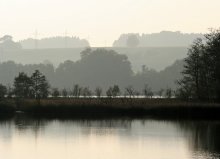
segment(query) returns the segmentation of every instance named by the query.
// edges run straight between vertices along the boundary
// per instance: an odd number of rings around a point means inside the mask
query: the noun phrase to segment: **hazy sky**
[[[179,30],[183,32],[207,32],[208,28],[212,27],[216,28],[220,27],[220,0],[0,0],[0,35],[9,34],[15,37],[15,40],[18,40],[29,37],[34,37],[35,30],[37,30],[40,38],[48,36],[65,35],[65,30],[67,31],[67,35],[71,36],[73,35],[88,39],[90,42],[91,46],[110,46],[114,40],[118,38],[121,33],[127,33],[131,32],[146,33],[159,32],[163,30],[168,30],[175,31]]]

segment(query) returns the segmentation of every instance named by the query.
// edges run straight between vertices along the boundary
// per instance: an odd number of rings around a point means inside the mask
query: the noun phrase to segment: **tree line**
[[[203,37],[203,35],[201,34],[195,34],[197,33],[192,34],[182,33],[178,31],[177,32],[167,31],[162,31],[158,33],[146,34],[141,34],[135,33],[121,34],[119,38],[113,42],[113,47],[170,47],[170,46],[174,47],[187,46],[191,44],[195,38]]]
[[[7,87],[1,84],[0,85],[0,98],[8,97],[29,98],[41,99],[42,98],[47,98],[49,94],[49,90],[50,86],[45,76],[38,70],[36,70],[30,77],[26,74],[24,72],[20,72],[18,76],[16,78],[15,76],[13,87]]]
[[[81,86],[78,84],[73,85],[73,89],[67,89],[65,88],[61,89],[55,88],[51,88],[51,87],[45,76],[39,70],[35,70],[35,72],[30,76],[23,72],[20,72],[14,79],[13,87],[9,86],[8,87],[1,84],[0,85],[0,99],[6,98],[6,97],[10,98],[15,97],[15,98],[30,99],[44,99],[50,97],[73,97],[77,98],[82,97],[95,97],[99,98],[104,97],[112,98],[121,97],[128,97],[132,98],[140,96],[148,98],[153,98],[153,96],[157,96],[160,98],[167,97],[165,98],[170,98],[174,96],[175,96],[175,91],[174,91],[170,88],[165,89],[161,89],[157,92],[153,92],[151,88],[146,84],[143,88],[142,91],[135,90],[135,88],[134,87],[130,85],[124,88],[124,92],[117,84],[111,86],[105,91],[100,87],[99,86],[92,90],[87,86],[85,87]]]

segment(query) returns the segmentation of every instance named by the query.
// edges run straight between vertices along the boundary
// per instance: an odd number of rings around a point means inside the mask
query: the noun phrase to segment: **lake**
[[[3,159],[216,159],[220,158],[220,121],[173,121],[146,119],[117,119],[95,120],[52,120],[34,119],[22,116],[23,115],[18,115],[10,119],[0,119],[0,158]]]

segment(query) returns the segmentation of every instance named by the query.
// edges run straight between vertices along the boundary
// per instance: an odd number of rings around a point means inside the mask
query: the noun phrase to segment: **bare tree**
[[[113,88],[110,86],[108,90],[106,92],[107,97],[110,97],[110,99],[113,95]]]
[[[146,84],[145,85],[143,91],[143,93],[145,97],[150,98],[148,97],[152,98],[153,94],[153,93],[150,87]]]
[[[83,88],[82,89],[82,95],[85,97],[91,96],[92,95],[92,91],[88,88],[90,87],[85,87]]]
[[[82,92],[82,88],[77,84],[75,86],[74,84],[73,92],[72,93],[74,97],[80,97],[80,96]]]
[[[0,85],[0,99],[5,97],[5,96],[7,93],[7,87],[1,84]]]
[[[129,95],[130,98],[135,96],[135,91],[133,87],[131,86],[127,86],[125,89],[125,95]]]
[[[112,89],[112,93],[113,97],[116,97],[120,95],[120,89],[118,85],[114,85]]]
[[[171,88],[167,88],[165,91],[165,97],[167,98],[171,98],[173,94],[173,90]]]
[[[164,89],[160,89],[158,92],[158,95],[161,99],[163,97]]]
[[[12,97],[14,92],[13,93],[13,88],[12,87],[9,83],[7,86],[7,97],[10,98]]]
[[[95,90],[95,95],[98,97],[96,98],[100,98],[102,94],[102,88],[101,87],[97,87]]]
[[[68,91],[64,88],[62,91],[62,95],[63,97],[67,97],[68,95]]]
[[[53,88],[51,94],[52,96],[56,98],[60,96],[60,92],[59,92],[58,88]]]

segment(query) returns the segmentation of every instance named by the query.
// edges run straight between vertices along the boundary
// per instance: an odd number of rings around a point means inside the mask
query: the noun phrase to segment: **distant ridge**
[[[30,38],[23,40],[22,40],[19,42],[21,45],[23,49],[38,49],[55,48],[78,48],[82,47],[82,48],[91,46],[90,45],[89,42],[85,39],[81,39],[78,37],[72,37],[56,36],[58,37],[53,37],[43,38],[38,40]]]
[[[119,38],[113,42],[113,47],[127,47],[127,41],[128,37],[132,35],[133,36],[135,35],[139,41],[139,45],[138,43],[137,47],[187,47],[197,38],[202,38],[203,36],[203,34],[197,33],[182,33],[179,31],[175,32],[169,31],[161,31],[160,33],[144,34],[140,35],[139,33],[135,33],[121,34]]]

